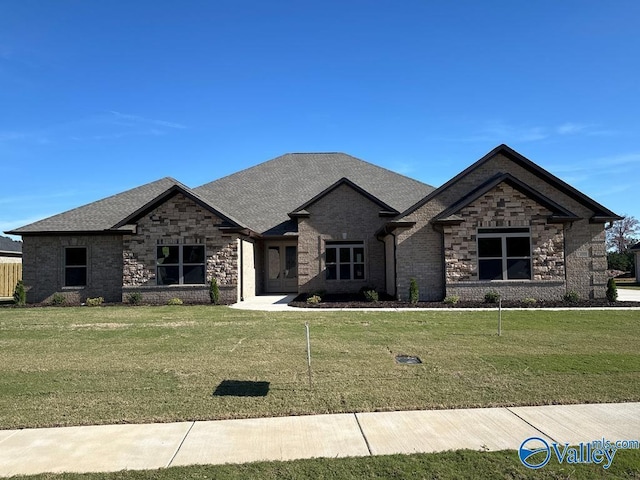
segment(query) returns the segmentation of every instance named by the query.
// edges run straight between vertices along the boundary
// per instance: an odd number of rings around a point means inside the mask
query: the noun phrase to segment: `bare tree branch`
[[[632,216],[624,216],[623,219],[613,222],[612,227],[606,230],[606,241],[607,249],[619,253],[625,253],[632,246],[637,243],[640,229],[640,222]]]

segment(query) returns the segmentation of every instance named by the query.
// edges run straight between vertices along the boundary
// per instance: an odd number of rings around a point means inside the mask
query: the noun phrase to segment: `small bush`
[[[167,303],[167,305],[183,305],[183,301],[179,298],[175,297],[173,298],[171,298]]]
[[[55,306],[61,306],[66,304],[67,303],[67,299],[66,298],[63,294],[59,293],[55,293],[52,297],[51,304]]]
[[[410,280],[409,299],[411,304],[417,304],[419,300],[419,290],[417,282],[415,278],[411,278]]]
[[[498,303],[501,297],[500,293],[494,290],[490,290],[492,291],[489,291],[485,294],[484,299],[485,303],[491,303],[493,304]]]
[[[610,278],[607,284],[606,297],[609,302],[616,302],[618,297],[617,286],[614,278]]]
[[[317,304],[321,302],[321,298],[319,295],[313,294],[315,295],[311,295],[307,298],[306,302],[310,304]]]
[[[564,294],[563,299],[565,302],[572,303],[577,303],[580,299],[580,295],[575,291],[572,290],[568,291]]]
[[[26,303],[26,293],[24,285],[22,280],[19,280],[16,285],[13,296],[14,304],[18,306],[24,306]]]
[[[457,304],[460,299],[461,298],[457,295],[453,295],[445,297],[444,302],[446,304],[450,304],[454,305]]]
[[[127,302],[132,305],[139,305],[142,301],[142,296],[140,292],[133,292],[127,295]]]
[[[86,305],[92,307],[100,306],[104,301],[104,297],[98,297],[94,298],[87,298],[86,301]]]
[[[369,302],[378,302],[379,298],[378,292],[375,290],[367,290],[363,292],[363,293],[365,300]]]
[[[532,306],[536,304],[537,302],[538,301],[534,298],[530,297],[527,297],[522,299],[521,303],[526,306]]]
[[[209,294],[210,298],[212,304],[217,305],[219,304],[220,296],[219,287],[216,278],[212,278],[210,282],[209,290]]]

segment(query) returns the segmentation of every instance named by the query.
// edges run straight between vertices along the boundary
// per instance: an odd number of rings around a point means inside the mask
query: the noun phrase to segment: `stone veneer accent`
[[[379,216],[381,207],[344,183],[306,208],[311,215],[307,218],[300,218],[298,222],[298,252],[299,264],[298,269],[300,293],[308,293],[321,290],[344,293],[357,292],[364,286],[371,286],[379,291],[385,291],[384,243],[376,239],[374,234],[388,219]],[[325,241],[363,241],[365,247],[366,267],[366,280],[325,280],[324,251]]]
[[[453,294],[446,284],[444,234],[432,223],[432,219],[477,187],[497,174],[508,172],[530,187],[576,214],[580,219],[565,225],[563,231],[564,241],[563,245],[565,278],[562,286],[551,280],[545,280],[544,292],[535,290],[537,281],[526,282],[529,286],[518,290],[517,297],[528,296],[542,298],[559,298],[568,291],[575,291],[583,298],[604,298],[606,287],[606,255],[604,239],[604,224],[589,222],[593,212],[572,197],[562,192],[541,178],[502,155],[498,154],[453,183],[403,219],[416,222],[415,226],[396,232],[396,245],[398,297],[406,299],[408,295],[410,278],[417,278],[421,300],[441,300],[448,294]],[[464,282],[458,281],[455,288],[461,289]]]
[[[539,299],[556,299],[561,296],[564,283],[564,237],[562,224],[547,224],[547,218],[552,213],[506,183],[502,183],[458,213],[464,220],[460,225],[447,225],[443,227],[444,240],[446,287],[447,295],[457,295],[469,299],[482,299],[487,290],[497,290],[503,292],[503,298],[516,299],[531,297]],[[532,258],[532,281],[478,281],[477,229],[484,227],[528,227],[531,232]]]
[[[238,269],[238,246],[237,235],[224,234],[219,228],[222,220],[208,210],[181,194],[177,194],[138,220],[136,234],[124,236],[122,253],[123,271],[122,282],[123,286],[122,301],[126,301],[131,292],[140,292],[144,302],[155,303],[164,303],[175,296],[186,302],[209,302],[208,284],[200,286],[182,285],[160,286],[156,285],[156,246],[161,245],[176,245],[203,244],[205,248],[206,262],[206,281],[216,277],[220,288],[221,302],[230,303],[237,301]]]

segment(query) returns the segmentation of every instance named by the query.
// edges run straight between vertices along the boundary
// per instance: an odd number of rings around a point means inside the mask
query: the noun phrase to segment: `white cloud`
[[[25,139],[28,135],[27,133],[21,132],[0,132],[0,142],[10,141],[17,140]]]
[[[469,143],[474,142],[509,143],[535,142],[562,136],[577,135],[599,136],[608,135],[615,135],[616,132],[602,129],[596,130],[596,125],[571,122],[566,122],[556,126],[525,125],[509,124],[502,121],[492,121],[484,124],[468,135],[457,137],[445,137],[437,138],[437,140],[463,142]]]
[[[577,134],[583,132],[591,126],[584,124],[579,124],[568,122],[559,126],[555,129],[557,134],[562,135],[570,135]]]
[[[173,130],[183,130],[189,127],[179,123],[155,119],[113,111],[49,126],[31,131],[10,131],[0,132],[0,143],[14,141],[28,141],[40,144],[47,144],[56,141],[72,140],[77,142],[113,140],[133,136],[157,136],[164,135]]]
[[[135,115],[122,113],[115,111],[110,111],[110,113],[120,119],[123,119],[131,121],[135,124],[141,124],[152,125],[176,129],[186,129],[186,126],[175,122],[164,121],[164,120],[151,119]]]

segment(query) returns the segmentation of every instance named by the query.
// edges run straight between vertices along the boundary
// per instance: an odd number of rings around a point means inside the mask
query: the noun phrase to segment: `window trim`
[[[185,244],[175,243],[169,244],[157,244],[155,253],[156,259],[156,286],[169,287],[175,285],[206,285],[206,278],[207,274],[206,265],[207,267],[206,247],[204,244],[192,243]],[[203,266],[203,283],[184,283],[184,266]],[[159,263],[158,249],[166,247],[178,247],[178,263]],[[178,267],[178,282],[168,284],[160,283],[159,267]],[[200,263],[192,263],[184,262],[184,248],[188,247],[201,247],[203,250],[203,261]]]
[[[495,227],[493,228],[478,228],[476,233],[477,273],[479,281],[529,281],[533,279],[533,256],[532,252],[533,248],[532,243],[531,229],[528,227]],[[481,279],[480,262],[483,260],[501,260],[502,264],[502,279]],[[481,238],[500,238],[501,242],[501,251],[502,255],[499,257],[480,257],[480,247],[479,242]],[[529,256],[507,256],[507,238],[529,238]],[[508,260],[529,260],[529,278],[508,278]]]
[[[63,288],[83,288],[87,286],[89,281],[89,254],[88,247],[84,245],[68,245],[64,247],[64,252],[63,263],[64,267]],[[75,285],[67,285],[67,270],[72,269],[78,269],[83,268],[85,273],[85,278],[83,284]],[[84,250],[84,265],[67,265],[67,251],[71,249],[80,249]]]
[[[365,242],[352,240],[346,241],[337,241],[327,240],[325,243],[324,268],[325,266],[325,281],[333,282],[334,281],[355,281],[359,282],[366,281],[367,277],[366,258],[367,258]],[[350,248],[350,258],[349,262],[340,262],[340,248]],[[350,278],[346,279],[340,278],[341,265],[349,265]],[[336,262],[327,262],[327,251],[330,249],[336,249]],[[362,265],[363,271],[363,278],[355,278],[355,265]],[[362,257],[362,262],[356,262],[355,259],[354,249],[362,249],[363,259]],[[329,266],[335,266],[336,275],[335,278],[327,278]]]

